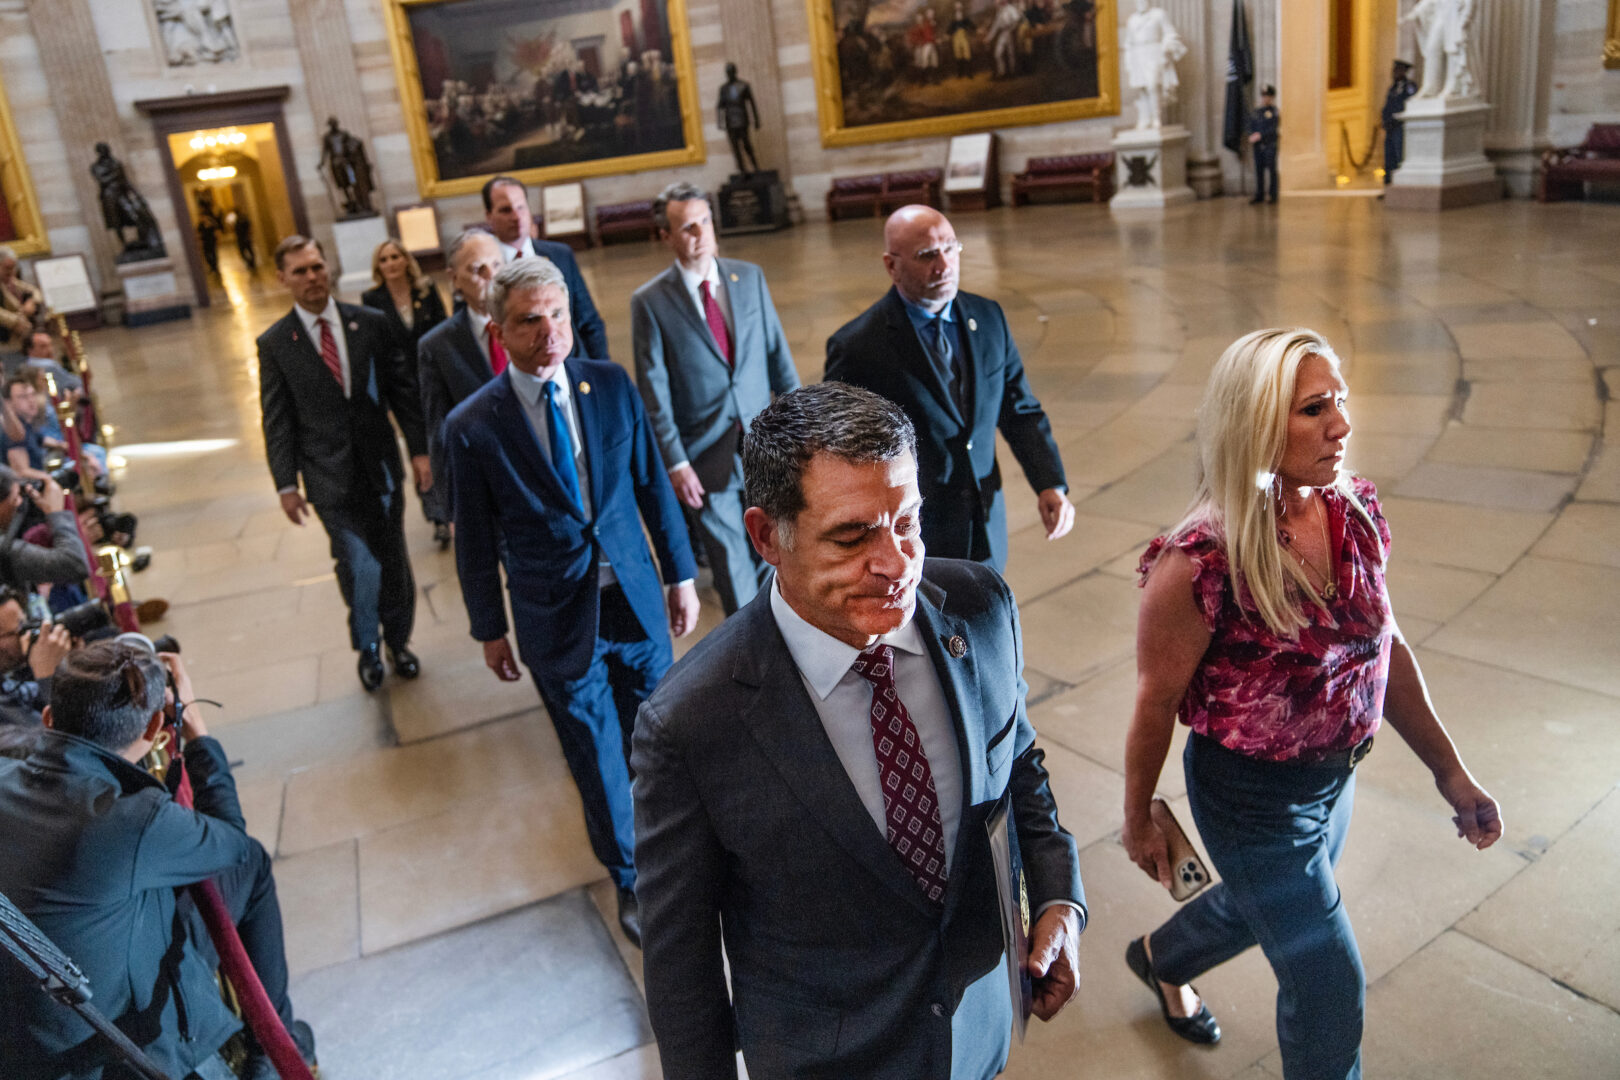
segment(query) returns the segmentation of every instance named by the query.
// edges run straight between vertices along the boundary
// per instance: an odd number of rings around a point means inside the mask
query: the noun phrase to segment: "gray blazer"
[[[777,311],[759,266],[738,260],[717,258],[731,312],[734,367],[728,366],[706,323],[696,309],[675,265],[638,288],[631,298],[632,334],[637,382],[667,468],[688,461],[707,490],[727,490],[741,487],[740,436],[754,416],[770,404],[772,397],[800,386]]]
[[[928,560],[915,614],[953,712],[964,778],[960,828],[943,910],[932,908],[876,828],[830,743],[776,624],[766,588],[675,665],[639,713],[633,739],[636,852],[648,1008],[667,1080],[703,1080],[732,1075],[735,1044],[754,1080],[942,1080],[987,1080],[1006,1062],[1012,1013],[1004,975],[996,883],[985,822],[1001,799],[1010,798],[1027,874],[1031,913],[1053,899],[1084,903],[1075,842],[1059,824],[1046,770],[1025,710],[1021,641],[1012,593],[995,573],[973,562]],[[721,945],[730,964],[732,995],[728,997]],[[967,648],[958,658],[948,646],[958,636]]]

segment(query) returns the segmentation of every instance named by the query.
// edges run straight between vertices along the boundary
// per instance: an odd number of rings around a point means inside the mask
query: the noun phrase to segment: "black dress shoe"
[[[249,1051],[239,1071],[240,1080],[280,1080],[280,1074],[275,1068],[267,1052],[262,1049],[249,1031],[244,1029],[248,1036]],[[287,1030],[301,1059],[312,1071],[319,1067],[315,1052],[313,1031],[304,1020],[295,1020]]]
[[[620,887],[617,891],[618,919],[621,929],[631,944],[640,949],[642,945],[638,902],[633,889]]]
[[[1190,1042],[1213,1045],[1220,1041],[1221,1031],[1218,1023],[1206,1005],[1201,1000],[1199,1011],[1191,1017],[1175,1017],[1170,1014],[1164,994],[1146,953],[1143,939],[1139,938],[1129,943],[1125,955],[1125,961],[1130,969],[1157,997],[1165,1020],[1173,1032]]]
[[[374,691],[382,684],[385,674],[380,644],[374,643],[360,650],[357,667],[359,678],[366,691]]]
[[[389,646],[388,653],[390,662],[396,674],[405,679],[414,679],[419,676],[421,669],[419,659],[407,648],[403,647],[396,649]]]

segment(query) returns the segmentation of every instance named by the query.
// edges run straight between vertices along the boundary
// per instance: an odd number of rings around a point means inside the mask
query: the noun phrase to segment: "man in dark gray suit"
[[[498,240],[485,230],[474,228],[463,231],[452,243],[447,254],[453,288],[466,304],[418,341],[416,358],[425,425],[437,502],[444,520],[451,518],[447,483],[447,461],[442,429],[446,417],[459,404],[508,366],[505,349],[495,338],[487,302],[492,279],[505,263]]]
[[[655,218],[677,261],[669,269],[638,288],[631,300],[633,346],[638,384],[678,498],[694,513],[724,611],[728,616],[750,601],[770,570],[755,557],[744,530],[740,449],[744,427],[777,396],[798,387],[799,381],[776,309],[758,265],[717,257],[711,196],[693,185],[678,182],[665,188],[654,202]]]
[[[783,395],[755,419],[744,448],[748,536],[776,572],[775,583],[705,639],[671,670],[638,715],[633,744],[636,853],[648,1008],[667,1080],[704,1080],[733,1075],[738,1047],[752,1079],[987,1080],[1004,1067],[1014,1018],[999,912],[999,885],[990,836],[1015,833],[1027,884],[1033,1012],[1050,1020],[1078,987],[1077,942],[1086,920],[1075,841],[1059,824],[1040,748],[1027,718],[1017,611],[1009,589],[992,570],[968,561],[923,560],[914,430],[900,408],[867,390],[828,382]]]

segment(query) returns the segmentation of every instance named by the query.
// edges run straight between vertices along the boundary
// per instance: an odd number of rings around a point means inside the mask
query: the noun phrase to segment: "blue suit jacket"
[[[610,362],[569,359],[564,368],[580,415],[593,509],[588,519],[565,494],[558,476],[542,450],[509,377],[496,377],[449,413],[444,430],[452,490],[458,573],[474,639],[499,639],[508,629],[498,567],[505,566],[519,655],[531,670],[559,678],[579,678],[589,665],[597,633],[599,611],[598,562],[603,556],[611,563],[628,602],[650,638],[668,637],[663,586],[696,577],[685,524],[639,397],[626,372]],[[641,519],[645,519],[663,573],[654,567]]]
[[[963,777],[960,827],[943,909],[932,907],[879,832],[834,750],[772,614],[768,588],[707,636],[673,667],[638,714],[633,743],[636,856],[648,1008],[666,1080],[705,1080],[731,1074],[735,1044],[754,1080],[987,1080],[1005,1064],[1012,1014],[1007,984],[998,966],[1003,953],[996,880],[985,823],[994,807],[1009,798],[1023,854],[1031,913],[1053,899],[1084,903],[1074,839],[1059,824],[1040,748],[1026,714],[1018,613],[1007,585],[989,569],[967,561],[927,560],[914,613],[953,715]],[[954,637],[967,645],[959,657],[948,646]],[[730,970],[729,995],[722,959],[722,939]]]

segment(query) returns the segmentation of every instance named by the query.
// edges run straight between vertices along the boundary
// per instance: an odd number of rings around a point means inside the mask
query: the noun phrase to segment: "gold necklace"
[[[1324,545],[1324,551],[1328,564],[1328,571],[1324,573],[1318,570],[1292,547],[1293,534],[1284,528],[1281,532],[1283,545],[1306,573],[1306,578],[1314,587],[1316,578],[1320,578],[1323,583],[1319,593],[1323,600],[1330,603],[1336,599],[1338,592],[1332,573],[1333,565],[1333,557],[1327,523],[1327,512],[1324,498],[1321,505],[1321,515],[1319,523]]]

